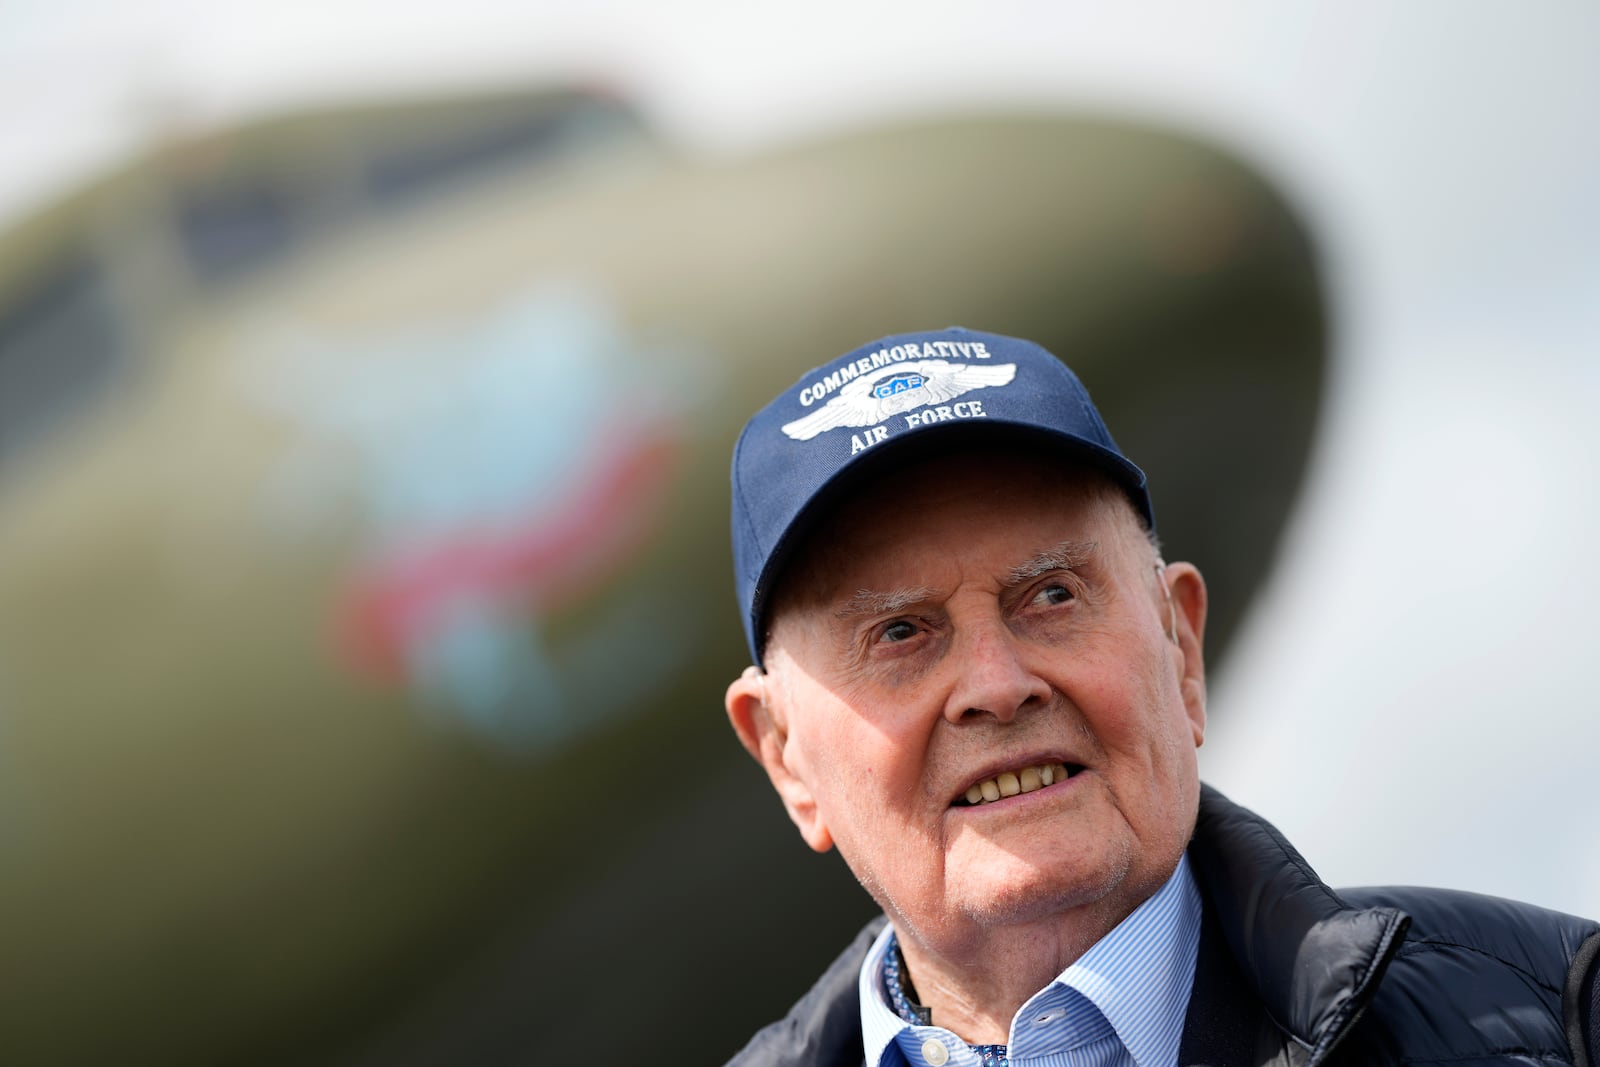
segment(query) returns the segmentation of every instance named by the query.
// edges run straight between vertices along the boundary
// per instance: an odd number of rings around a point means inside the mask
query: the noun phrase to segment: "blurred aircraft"
[[[408,1063],[545,1061],[581,1055],[598,1026],[620,1062],[677,1039],[723,1057],[791,998],[872,907],[837,862],[809,860],[722,721],[721,687],[743,665],[725,541],[729,445],[748,412],[809,367],[876,335],[954,323],[1032,337],[1073,363],[1148,473],[1171,556],[1201,560],[1214,584],[1213,647],[1224,645],[1271,553],[1313,438],[1328,337],[1315,258],[1301,223],[1258,174],[1217,148],[1149,126],[1081,115],[973,116],[859,131],[748,159],[685,159],[606,92],[545,90],[315,111],[161,144],[0,237],[0,917],[4,1058],[17,1063]],[[772,942],[815,950],[769,959]]]

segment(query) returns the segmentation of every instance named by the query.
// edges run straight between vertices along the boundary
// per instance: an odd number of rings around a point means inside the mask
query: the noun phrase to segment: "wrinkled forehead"
[[[926,538],[928,516],[951,509],[988,524],[1024,502],[1059,508],[1066,526],[1092,531],[1108,554],[1128,544],[1146,545],[1144,524],[1121,488],[1097,467],[1063,452],[1041,449],[1020,450],[998,446],[948,447],[900,459],[886,459],[841,493],[811,522],[776,579],[769,614],[769,628],[787,611],[814,604],[829,593],[839,576],[860,570],[861,560],[893,557],[897,544]]]

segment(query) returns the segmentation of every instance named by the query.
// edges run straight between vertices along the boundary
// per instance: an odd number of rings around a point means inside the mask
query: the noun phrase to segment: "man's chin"
[[[1095,856],[1095,862],[1058,862],[1043,864],[1008,855],[985,864],[981,870],[963,870],[952,880],[950,898],[956,909],[970,922],[983,927],[993,927],[1044,922],[1078,909],[1092,908],[1114,893],[1127,873],[1127,862],[1123,856]]]

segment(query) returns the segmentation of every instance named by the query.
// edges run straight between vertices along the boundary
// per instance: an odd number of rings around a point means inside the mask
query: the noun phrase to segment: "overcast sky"
[[[1600,6],[1592,3],[1096,4],[999,2],[934,16],[928,4],[813,2],[787,19],[751,3],[406,4],[368,0],[294,4],[14,0],[0,9],[0,226],[172,125],[200,126],[326,99],[570,78],[613,85],[635,99],[667,135],[706,152],[740,153],[807,133],[951,107],[1095,103],[1166,119],[1215,136],[1264,167],[1305,210],[1329,257],[1340,331],[1328,420],[1286,549],[1224,677],[1213,679],[1214,726],[1202,761],[1206,776],[1279,823],[1330,881],[1449,883],[1600,914],[1600,824],[1595,821],[1600,712],[1594,689],[1600,509],[1594,484],[1600,452],[1600,136]]]

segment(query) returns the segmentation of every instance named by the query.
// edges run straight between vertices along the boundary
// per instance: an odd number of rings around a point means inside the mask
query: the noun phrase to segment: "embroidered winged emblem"
[[[1016,364],[978,365],[938,360],[920,360],[891,365],[851,381],[823,407],[781,427],[784,433],[795,440],[807,441],[828,430],[840,427],[862,427],[876,424],[891,416],[917,408],[948,401],[976,389],[1009,384],[1015,375]]]

